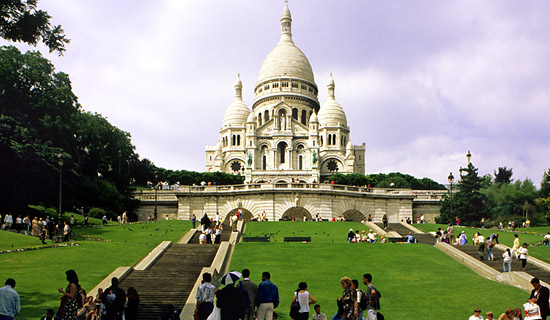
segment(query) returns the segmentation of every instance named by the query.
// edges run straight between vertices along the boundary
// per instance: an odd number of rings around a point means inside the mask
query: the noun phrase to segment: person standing
[[[537,299],[537,305],[539,306],[542,320],[547,320],[547,317],[550,316],[550,308],[549,304],[550,292],[549,288],[545,287],[540,284],[540,280],[536,277],[535,277],[530,281],[534,289],[532,290],[530,295],[530,299],[533,298]]]
[[[513,243],[512,252],[514,255],[517,260],[519,255],[518,251],[520,247],[520,242],[517,234],[514,234],[514,239]]]
[[[300,308],[297,314],[294,319],[297,320],[309,320],[309,312],[310,310],[309,305],[317,302],[315,298],[307,291],[307,282],[300,282],[292,300],[291,305],[298,301]]]
[[[519,255],[519,260],[521,261],[522,265],[522,270],[525,271],[525,270],[527,259],[528,254],[527,243],[524,243],[521,248],[520,247],[518,251]]]
[[[449,223],[447,229],[448,239],[449,237],[449,243],[451,243],[453,242],[455,238],[454,233],[454,228],[451,223]]]
[[[195,229],[196,223],[197,218],[196,218],[195,214],[193,214],[191,219],[192,223],[192,228]]]
[[[279,301],[279,297],[278,290],[277,286],[270,281],[270,272],[262,272],[262,282],[259,284],[257,294],[256,300],[257,312],[257,320],[273,320],[273,310],[278,307]]]
[[[354,279],[352,281],[352,287],[356,292],[356,300],[354,308],[358,310],[358,315],[356,319],[358,320],[362,320],[364,319],[363,314],[363,310],[360,306],[361,299],[363,295],[362,289],[361,291],[359,288],[359,284],[358,280]]]
[[[388,219],[386,214],[384,214],[383,219],[382,218],[383,222],[384,230],[387,229]]]
[[[242,292],[246,292],[248,296],[249,302],[249,306],[244,311],[244,320],[254,320],[254,306],[257,295],[258,285],[253,282],[249,279],[250,275],[250,269],[243,269],[242,274],[243,280],[239,282],[239,288]]]
[[[341,314],[341,320],[355,320],[358,314],[358,309],[356,309],[356,296],[355,292],[352,287],[352,283],[349,277],[344,276],[340,280],[341,285],[343,289],[342,296],[337,299],[339,305],[340,303],[342,307]],[[340,311],[339,309],[338,315],[340,315]]]
[[[62,320],[76,320],[79,308],[77,300],[81,298],[78,292],[79,284],[79,280],[75,271],[73,270],[66,270],[66,279],[69,283],[65,291],[59,287],[58,292],[64,294],[61,298],[61,304],[63,309],[62,316]]]
[[[63,238],[64,242],[68,242],[69,241],[69,237],[70,231],[71,230],[69,225],[65,220],[64,225],[63,234]]]
[[[369,298],[369,302],[367,306],[366,320],[377,320],[377,315],[379,309],[380,311],[380,306],[379,299],[381,298],[381,294],[377,289],[372,283],[372,275],[368,273],[363,275],[363,283],[368,286],[364,294],[367,294]]]
[[[20,299],[19,295],[14,289],[16,283],[14,279],[8,278],[5,282],[5,286],[0,289],[0,319],[13,320],[20,313],[21,309],[20,303]]]
[[[476,240],[477,240],[479,255],[480,260],[484,260],[485,244],[485,239],[482,234],[479,233]]]
[[[124,309],[124,319],[127,320],[137,320],[138,318],[140,304],[140,300],[139,295],[137,291],[134,287],[129,287],[127,291],[127,300]]]
[[[117,277],[113,277],[111,280],[111,286],[105,290],[101,299],[105,306],[106,311],[105,315],[105,319],[110,320],[122,320],[123,313],[124,307],[126,300],[126,294],[124,290],[119,287],[119,281]]]
[[[550,232],[549,232],[544,236],[543,240],[543,244],[547,247],[549,246],[550,238]]]
[[[511,252],[509,248],[507,248],[502,255],[503,261],[503,272],[506,272],[506,265],[508,266],[507,271],[510,272],[511,272],[511,264],[512,256]]]
[[[228,284],[222,289],[216,292],[217,301],[216,305],[220,310],[220,314],[221,320],[238,320],[242,319],[244,310],[241,298],[241,292],[235,287],[235,283]]]
[[[211,273],[204,273],[203,276],[202,284],[198,287],[196,297],[197,302],[195,312],[198,316],[198,320],[206,320],[212,312],[214,306],[213,304],[216,287],[210,283],[211,279]]]

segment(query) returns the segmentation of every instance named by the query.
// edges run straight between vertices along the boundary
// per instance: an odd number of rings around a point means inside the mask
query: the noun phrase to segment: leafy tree
[[[531,180],[527,179],[523,181],[518,180],[513,183],[505,184],[501,184],[495,183],[481,191],[487,195],[490,207],[490,218],[498,220],[511,219],[520,220],[522,219],[527,203],[532,212],[527,213],[531,220],[537,220],[537,211],[535,210],[535,206],[537,195],[537,191]]]
[[[56,26],[51,26],[50,21],[51,16],[45,11],[37,9],[38,0],[2,0],[0,3],[0,37],[15,42],[23,42],[35,46],[40,40],[49,48],[50,52],[57,51],[61,56],[65,50],[65,46],[71,41],[65,35],[63,30],[60,25]]]
[[[463,223],[472,225],[479,222],[482,217],[487,217],[489,213],[487,203],[487,196],[480,192],[484,178],[479,178],[477,170],[470,161],[466,170],[466,174],[462,176],[458,184],[458,192],[452,195],[452,197],[446,197],[442,202],[442,207],[440,211],[440,217],[435,220],[441,223],[448,223],[454,220],[455,217],[459,217]],[[452,213],[451,210],[451,200],[452,202]]]
[[[550,223],[550,168],[544,174],[541,183],[541,187],[539,193],[539,197],[537,200],[537,204],[540,206],[547,223]]]
[[[498,173],[495,169],[494,174],[494,182],[499,186],[503,184],[507,184],[511,183],[512,179],[511,178],[513,174],[512,169],[508,169],[505,167],[498,167]]]
[[[397,173],[382,174],[384,173],[376,174],[364,175],[356,173],[348,174],[334,174],[328,178],[329,181],[333,181],[337,184],[361,186],[368,186],[386,188],[410,188],[416,190],[445,190],[444,186],[428,178],[418,179],[410,175],[397,172]]]

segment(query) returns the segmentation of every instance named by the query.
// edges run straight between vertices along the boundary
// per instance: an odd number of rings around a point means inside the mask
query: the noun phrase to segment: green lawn
[[[272,274],[272,280],[279,288],[281,303],[277,311],[282,316],[278,319],[289,319],[288,313],[293,293],[300,281],[306,281],[310,292],[318,301],[324,313],[331,316],[336,310],[336,298],[343,292],[339,282],[340,277],[347,276],[360,281],[363,274],[368,272],[373,275],[373,282],[382,293],[381,312],[389,319],[467,319],[475,307],[480,307],[484,312],[491,310],[500,315],[508,307],[520,307],[526,300],[528,294],[517,288],[484,279],[432,246],[420,244],[348,244],[345,239],[349,228],[364,230],[359,223],[329,222],[318,223],[312,222],[256,222],[247,224],[245,236],[267,235],[274,234],[274,243],[238,243],[231,262],[231,270],[251,269],[252,281],[260,282],[261,272],[268,271]],[[282,243],[283,235],[312,236],[312,243]]]
[[[81,234],[88,234],[93,237],[111,241],[83,240],[75,241],[79,246],[59,248],[49,248],[24,252],[0,254],[0,274],[5,278],[12,277],[17,281],[16,289],[21,296],[22,312],[18,319],[37,319],[44,314],[47,308],[57,309],[60,296],[56,289],[66,287],[65,270],[74,269],[77,273],[84,289],[88,291],[119,266],[132,266],[161,242],[165,240],[176,242],[185,232],[191,228],[191,221],[170,220],[147,224],[113,225],[91,228],[76,228],[73,232]],[[37,238],[1,231],[0,236],[1,243],[11,243],[23,246],[39,242]]]

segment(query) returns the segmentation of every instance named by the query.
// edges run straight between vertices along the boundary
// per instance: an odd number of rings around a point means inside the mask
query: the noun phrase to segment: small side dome
[[[250,110],[247,106],[242,99],[242,83],[240,79],[240,75],[239,74],[235,86],[235,90],[236,92],[234,101],[228,107],[225,112],[222,125],[224,127],[241,127],[245,125],[248,117],[250,113]]]
[[[351,141],[352,140],[348,140],[346,147],[347,150],[352,150],[353,148]]]
[[[318,118],[315,112],[312,112],[312,113],[309,120],[310,123],[318,123]]]
[[[251,111],[247,119],[247,123],[255,123],[254,117],[254,113],[252,112]]]
[[[345,113],[343,109],[340,105],[335,98],[335,85],[331,75],[327,86],[328,90],[328,94],[327,101],[321,106],[318,117],[319,122],[320,126],[347,126],[347,121]]]

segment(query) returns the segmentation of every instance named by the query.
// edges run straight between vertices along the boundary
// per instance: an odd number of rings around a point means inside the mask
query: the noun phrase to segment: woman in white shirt
[[[522,270],[525,271],[525,270],[527,259],[528,254],[527,243],[524,243],[521,248],[520,247],[518,251],[519,255],[519,260],[521,261],[522,265]]]
[[[507,248],[502,255],[503,261],[503,271],[506,272],[506,264],[508,267],[508,272],[511,272],[511,262],[512,256],[511,252],[509,248]]]
[[[309,305],[317,302],[315,298],[307,291],[307,282],[300,282],[296,291],[293,298],[291,305],[298,301],[300,308],[298,313],[294,319],[297,320],[309,320],[309,312],[310,310]]]

